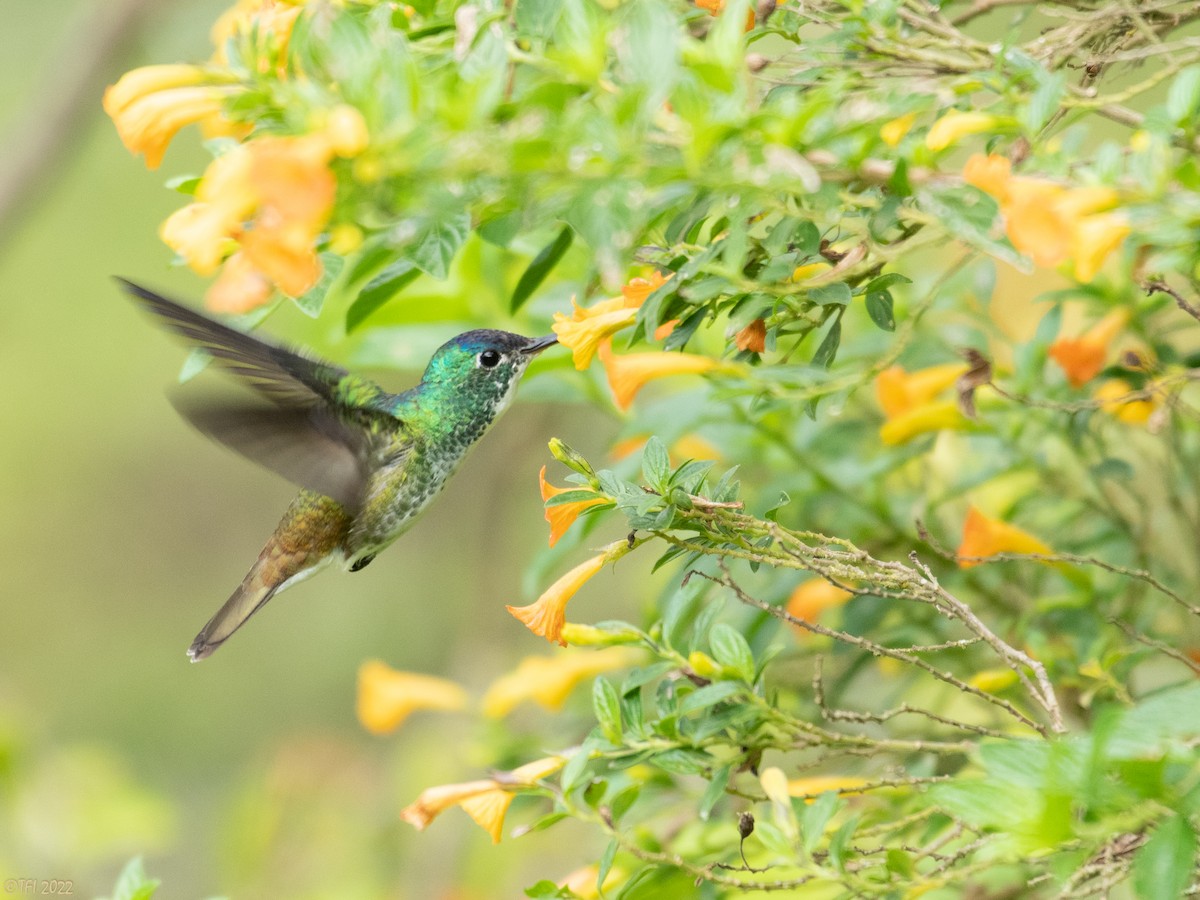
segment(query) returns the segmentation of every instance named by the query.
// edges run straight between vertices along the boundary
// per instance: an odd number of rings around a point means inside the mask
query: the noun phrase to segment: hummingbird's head
[[[465,405],[490,421],[508,405],[527,366],[538,353],[557,342],[555,334],[537,339],[499,330],[481,329],[460,334],[441,346],[433,355],[422,379],[423,386],[436,388],[441,393],[448,391],[447,398],[456,405]]]

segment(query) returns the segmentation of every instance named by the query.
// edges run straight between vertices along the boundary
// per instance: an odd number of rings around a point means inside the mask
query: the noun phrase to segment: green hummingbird
[[[519,379],[534,356],[558,341],[554,335],[534,339],[499,330],[472,330],[452,338],[434,353],[418,385],[397,395],[339,367],[242,333],[129,281],[118,279],[124,288],[165,325],[202,350],[252,390],[251,399],[176,400],[177,410],[202,432],[302,487],[238,588],[198,634],[186,653],[194,663],[209,656],[278,592],[333,563],[356,572],[405,532],[443,487],[473,445],[512,401]]]

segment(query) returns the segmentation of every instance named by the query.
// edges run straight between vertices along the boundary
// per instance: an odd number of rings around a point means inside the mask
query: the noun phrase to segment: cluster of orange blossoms
[[[629,648],[612,647],[592,652],[570,652],[552,657],[528,657],[512,672],[496,680],[482,698],[483,713],[492,718],[504,716],[521,702],[531,699],[547,709],[557,710],[580,682],[607,671],[629,667],[639,662],[640,652]],[[357,707],[358,719],[371,733],[382,734],[395,730],[410,714],[418,710],[459,710],[467,707],[467,694],[460,685],[446,679],[416,673],[396,671],[380,661],[368,661],[359,670]],[[400,817],[422,830],[442,811],[458,805],[498,842],[506,812],[515,793],[536,786],[536,782],[560,769],[565,760],[555,755],[486,779],[432,787],[422,792],[416,801],[403,810]]]
[[[290,296],[301,296],[321,278],[321,264],[313,246],[329,220],[338,184],[329,164],[336,157],[354,157],[366,148],[369,138],[365,121],[356,108],[342,104],[329,109],[319,129],[304,135],[256,137],[237,145],[210,164],[196,187],[195,201],[169,217],[160,228],[160,236],[195,272],[206,277],[222,271],[206,296],[209,307],[218,312],[243,313],[266,302],[275,286]],[[218,49],[211,66],[163,65],[133,69],[105,92],[104,105],[129,151],[144,155],[148,167],[156,168],[173,136],[185,125],[199,122],[207,133],[244,135],[244,129],[225,120],[222,111],[229,99],[244,89],[225,67],[225,42],[244,33],[270,46],[260,59],[282,71],[287,42],[300,7],[280,0],[242,0],[222,16],[212,34]]]
[[[958,362],[933,366],[910,372],[897,365],[889,367],[878,375],[875,382],[877,399],[886,419],[880,430],[880,438],[883,444],[891,446],[904,443],[922,434],[945,430],[960,430],[968,427],[969,423],[958,407],[956,400],[949,395],[957,380],[967,372],[969,367]]]
[[[560,343],[572,350],[574,366],[580,370],[586,369],[598,354],[603,363],[616,405],[623,410],[628,410],[637,394],[649,381],[674,375],[701,374],[718,371],[738,371],[732,364],[695,354],[662,352],[647,352],[616,355],[611,351],[611,339],[614,334],[634,324],[638,310],[647,297],[670,279],[656,272],[647,278],[635,278],[622,288],[621,296],[599,301],[588,308],[575,305],[571,314],[556,313],[552,327]],[[669,321],[656,329],[654,339],[661,340],[668,335],[676,323]]]
[[[1054,267],[1069,261],[1073,263],[1075,279],[1085,283],[1092,281],[1109,255],[1118,248],[1130,231],[1126,216],[1112,210],[1120,200],[1116,191],[1105,186],[1068,188],[1045,179],[1012,175],[1010,160],[1005,156],[974,154],[965,164],[963,175],[965,181],[994,197],[999,203],[1007,235],[1015,248],[1039,266]]]
[[[1081,388],[1093,380],[1104,368],[1112,353],[1112,343],[1123,331],[1129,319],[1129,311],[1118,309],[1107,314],[1076,338],[1060,336],[1051,344],[1048,353],[1062,369],[1072,387]],[[1155,398],[1130,398],[1133,386],[1123,378],[1109,378],[1093,391],[1093,398],[1100,403],[1100,409],[1122,422],[1133,425],[1144,425],[1159,406]]]

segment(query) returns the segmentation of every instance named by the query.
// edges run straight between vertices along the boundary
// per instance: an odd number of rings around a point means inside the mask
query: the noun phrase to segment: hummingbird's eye
[[[499,364],[502,355],[497,351],[489,349],[480,353],[478,359],[479,365],[485,368],[492,368]]]

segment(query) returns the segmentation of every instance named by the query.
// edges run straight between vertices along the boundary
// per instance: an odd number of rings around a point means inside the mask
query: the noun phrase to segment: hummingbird
[[[500,330],[474,329],[450,339],[433,354],[418,385],[396,395],[331,363],[241,332],[132,282],[117,279],[142,307],[250,389],[248,396],[174,400],[177,410],[201,432],[301,487],[240,585],[194,639],[186,654],[194,663],[209,656],[277,593],[331,564],[358,572],[413,525],[455,471],[467,453],[511,402],[522,374],[535,356],[558,341],[555,335],[531,338]]]

